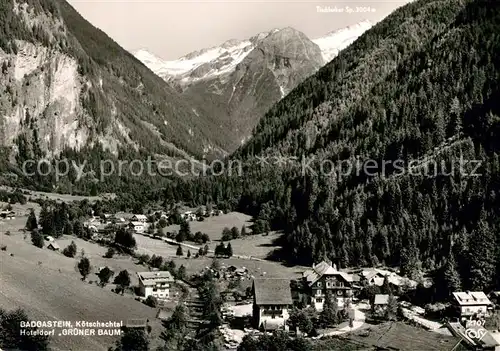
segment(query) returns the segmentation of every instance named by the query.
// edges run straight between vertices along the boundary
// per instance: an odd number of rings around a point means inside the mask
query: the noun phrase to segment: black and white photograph
[[[0,351],[500,351],[500,0],[0,0]]]

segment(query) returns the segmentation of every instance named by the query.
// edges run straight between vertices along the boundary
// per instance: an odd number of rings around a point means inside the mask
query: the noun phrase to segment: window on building
[[[317,287],[322,287],[322,282],[317,282]]]
[[[320,289],[318,289],[316,293],[316,295],[320,296],[322,294],[322,290]]]
[[[322,303],[323,301],[323,299],[321,298],[317,298],[316,301],[318,303]]]

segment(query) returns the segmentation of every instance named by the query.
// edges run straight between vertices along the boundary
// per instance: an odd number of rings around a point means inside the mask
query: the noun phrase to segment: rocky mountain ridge
[[[165,80],[198,106],[198,112],[219,126],[224,134],[224,149],[231,152],[245,142],[260,119],[273,105],[340,52],[372,25],[368,20],[329,34],[311,41],[304,33],[290,27],[263,32],[245,40],[231,39],[218,46],[193,52],[173,61],[164,61],[144,50],[140,50],[134,55],[154,72]]]

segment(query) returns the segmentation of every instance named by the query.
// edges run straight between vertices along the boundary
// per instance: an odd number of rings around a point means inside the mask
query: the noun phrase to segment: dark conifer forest
[[[401,8],[366,33],[336,58],[299,86],[269,111],[254,132],[253,138],[230,158],[243,161],[243,176],[216,176],[178,183],[157,194],[159,198],[183,200],[197,205],[213,202],[254,215],[259,231],[284,230],[282,259],[305,264],[327,257],[344,267],[383,264],[398,266],[408,276],[414,276],[419,269],[434,269],[442,267],[458,272],[464,288],[487,289],[500,285],[500,117],[500,3],[493,1],[419,0]],[[321,163],[345,161],[363,168],[369,159],[377,162],[375,174],[354,171],[343,177],[320,171]],[[304,174],[302,158],[312,160]],[[385,169],[381,168],[383,161],[393,161]],[[401,160],[403,167],[395,167],[395,160]],[[283,156],[287,162],[273,162]],[[261,164],[264,156],[269,164]]]

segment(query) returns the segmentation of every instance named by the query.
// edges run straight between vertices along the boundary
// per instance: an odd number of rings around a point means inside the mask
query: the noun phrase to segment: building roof
[[[147,216],[142,214],[135,214],[135,215],[131,217],[134,218],[134,217],[138,219],[141,219],[146,220],[147,218]]]
[[[47,246],[50,247],[51,247],[55,249],[60,249],[60,247],[56,242],[52,242]]]
[[[387,305],[389,301],[389,295],[387,294],[376,294],[375,297],[374,301],[374,305]]]
[[[144,223],[139,221],[131,221],[130,224],[132,224],[134,226],[144,226]]]
[[[453,292],[453,295],[457,303],[462,306],[471,305],[492,305],[492,303],[489,299],[484,292]]]
[[[171,273],[167,271],[156,271],[154,272],[138,272],[137,274],[139,278],[143,285],[147,286],[150,285],[156,285],[156,283],[163,282],[171,282],[175,281]]]
[[[292,298],[290,284],[290,279],[268,278],[260,278],[253,281],[255,302],[258,305],[290,305],[293,303]]]
[[[159,271],[151,272],[147,271],[149,272],[138,272],[137,275],[142,279],[172,279],[173,281],[173,277],[172,274],[168,271]]]
[[[331,265],[331,262],[323,261],[313,266],[312,270],[308,270],[303,273],[303,277],[306,279],[310,287],[312,285],[324,275],[336,275],[340,276],[347,282],[353,282],[352,276],[345,272],[338,271],[335,267]]]
[[[500,291],[492,291],[490,294],[490,296],[497,298],[499,298],[500,296]]]
[[[417,287],[417,282],[408,278],[399,275],[393,272],[381,269],[373,268],[374,269],[363,270],[361,273],[362,276],[375,285],[379,286],[383,286],[384,278],[387,276],[389,283],[396,286],[401,286],[406,284],[411,287]]]

